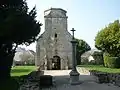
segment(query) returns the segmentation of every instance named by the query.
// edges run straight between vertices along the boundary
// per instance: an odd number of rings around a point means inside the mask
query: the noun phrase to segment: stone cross
[[[71,30],[73,34],[73,40],[74,38],[74,32],[76,31],[73,27],[72,30]]]
[[[73,38],[71,42],[72,44],[72,69],[70,73],[70,81],[71,85],[75,85],[80,84],[79,79],[79,73],[77,72],[76,65],[76,61],[77,63],[76,58],[76,44],[77,42],[74,38],[74,31],[76,31],[73,27],[72,30],[71,30],[73,34]]]

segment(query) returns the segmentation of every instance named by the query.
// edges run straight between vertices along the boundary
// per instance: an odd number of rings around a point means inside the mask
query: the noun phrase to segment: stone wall
[[[120,86],[120,73],[106,73],[94,70],[89,71],[91,76],[92,75],[99,77],[98,78],[98,82],[101,83],[110,83],[115,85]]]
[[[81,67],[80,69],[79,67],[79,72],[87,75],[92,75],[97,77],[96,82],[101,83],[107,83],[112,84],[118,86],[120,86],[120,73],[107,73],[94,70],[90,70],[83,67]]]

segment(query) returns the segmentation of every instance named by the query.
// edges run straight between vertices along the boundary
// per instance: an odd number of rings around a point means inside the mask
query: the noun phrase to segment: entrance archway
[[[60,57],[59,56],[53,56],[52,65],[52,70],[60,70],[61,69],[60,66],[61,68]]]

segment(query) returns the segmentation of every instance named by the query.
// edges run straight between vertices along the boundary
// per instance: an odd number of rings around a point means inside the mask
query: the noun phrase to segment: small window
[[[55,32],[55,38],[57,38],[57,34]]]

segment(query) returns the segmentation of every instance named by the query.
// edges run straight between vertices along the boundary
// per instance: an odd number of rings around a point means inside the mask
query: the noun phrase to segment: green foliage
[[[6,78],[10,77],[10,71],[13,60],[13,59],[15,52],[16,49],[18,45],[23,44],[29,45],[31,43],[36,41],[37,40],[37,36],[40,32],[40,28],[41,24],[35,19],[36,15],[36,11],[35,7],[29,12],[28,13],[28,8],[27,4],[25,0],[0,0],[0,60],[0,70],[1,74],[0,75],[0,79],[8,79]]]
[[[0,22],[0,36],[1,38],[5,38],[6,41],[11,41],[12,43],[19,44],[29,44],[35,41],[36,40],[36,36],[39,34],[40,30],[41,23],[40,25],[39,22],[38,23],[35,19],[36,12],[35,7],[28,13],[27,11],[26,13],[26,10],[21,10],[24,7],[22,7],[20,8],[21,11],[18,10],[19,7],[12,8],[8,8],[6,7],[1,9],[4,9],[2,10],[0,15],[6,16],[7,17],[2,17],[2,20]],[[25,9],[26,8],[27,9],[27,6],[24,6]],[[4,14],[6,15],[3,15]]]
[[[77,50],[78,50],[80,54],[82,54],[87,51],[92,49],[91,48],[87,43],[88,42],[84,42],[86,41],[80,39],[76,39],[77,41],[77,46],[76,44]]]
[[[25,0],[0,0],[0,5],[6,5],[4,6],[13,5],[11,6],[15,5],[13,6],[19,6],[20,4],[21,2],[21,4],[25,2],[23,1],[27,1]]]
[[[77,43],[76,48],[76,52],[77,64],[79,65],[81,62],[81,55],[85,52],[91,50],[91,48],[85,41],[80,39],[76,39]]]
[[[100,31],[98,33],[96,37],[95,38],[95,44],[96,48],[97,48],[103,51],[108,53],[112,56],[115,57],[120,55],[120,25],[119,20],[114,21],[113,23],[111,23],[106,27]]]
[[[103,65],[104,63],[103,56],[103,52],[101,51],[97,52],[99,51],[94,51],[94,53],[92,55],[95,61],[94,61],[96,65]]]
[[[104,63],[105,67],[112,68],[120,68],[120,57],[112,57],[107,53],[105,53],[104,56]]]

